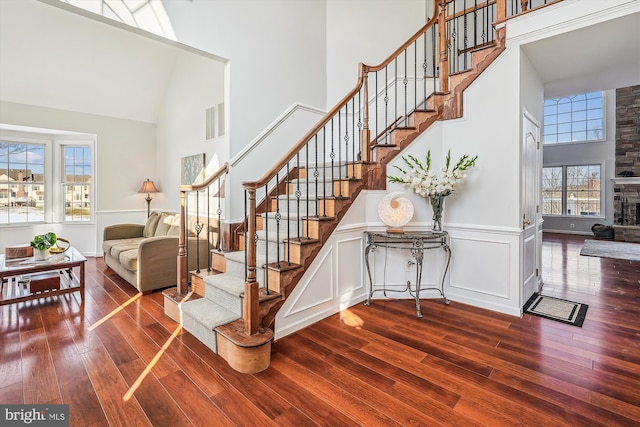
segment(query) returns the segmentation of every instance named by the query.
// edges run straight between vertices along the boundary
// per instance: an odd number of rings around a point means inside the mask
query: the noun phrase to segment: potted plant
[[[56,234],[52,232],[48,232],[48,233],[40,235],[36,235],[32,241],[30,242],[30,246],[35,249],[34,256],[34,260],[45,260],[49,258],[50,254],[49,250],[52,246],[56,244],[57,240]]]

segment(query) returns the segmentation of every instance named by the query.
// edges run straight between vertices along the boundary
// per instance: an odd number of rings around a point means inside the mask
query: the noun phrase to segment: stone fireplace
[[[615,239],[623,241],[640,242],[640,86],[633,86],[616,90],[616,133],[614,193],[614,219]]]

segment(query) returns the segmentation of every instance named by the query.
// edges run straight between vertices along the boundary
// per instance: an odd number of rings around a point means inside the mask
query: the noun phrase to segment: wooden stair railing
[[[436,13],[426,24],[384,61],[374,66],[359,64],[358,83],[259,180],[242,183],[245,190],[244,241],[245,259],[245,284],[242,299],[242,319],[233,323],[234,343],[242,339],[240,331],[251,341],[271,327],[276,313],[346,212],[352,202],[362,189],[386,188],[385,170],[387,164],[435,121],[462,116],[462,92],[505,48],[505,28],[496,32],[494,27],[516,13],[509,12],[508,0],[489,0],[481,3],[476,0],[434,0],[433,5]],[[178,263],[178,291],[185,294],[187,285],[184,218],[181,223]],[[475,35],[472,45],[467,42],[467,14],[477,15],[478,11],[491,22],[474,23],[474,35],[481,28],[491,28],[491,35],[483,33],[479,40]],[[186,192],[204,190],[229,170],[227,165],[199,186],[181,186],[181,213],[184,217]],[[464,41],[462,45],[454,43],[458,29],[456,19],[464,22]],[[521,6],[523,12],[532,9],[532,0]],[[562,0],[536,0],[548,5]],[[258,242],[262,240],[264,245],[258,251]]]
[[[219,200],[223,178],[229,171],[229,164],[225,163],[222,167],[202,183],[180,186],[180,225],[177,264],[177,293],[183,295],[187,294],[188,290],[188,282],[189,276],[188,269],[186,245],[187,227],[188,222],[187,217],[187,198],[189,193],[204,191],[208,191],[215,182],[217,184],[218,198]],[[218,242],[217,247],[219,250],[220,235],[221,211],[219,206],[217,210],[218,222]],[[205,214],[208,221],[211,217],[208,207]],[[210,236],[209,227],[207,227],[207,240]],[[205,254],[209,260],[208,264],[210,268],[210,254]],[[198,224],[198,238],[201,228]],[[195,213],[199,215],[199,210]],[[200,265],[199,260],[197,265]]]

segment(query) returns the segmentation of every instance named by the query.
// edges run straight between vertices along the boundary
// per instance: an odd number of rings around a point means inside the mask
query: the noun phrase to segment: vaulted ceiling
[[[35,0],[2,0],[0,4],[0,100],[155,123],[179,52],[194,51],[139,30],[126,28],[123,24],[111,23],[102,17],[79,10],[75,13]]]

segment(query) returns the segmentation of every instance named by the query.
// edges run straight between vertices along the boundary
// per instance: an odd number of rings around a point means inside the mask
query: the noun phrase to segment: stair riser
[[[317,202],[313,199],[308,200],[306,199],[301,199],[298,204],[298,199],[291,197],[287,200],[286,196],[279,196],[279,203],[278,205],[280,213],[284,215],[290,214],[303,216],[312,215],[316,215],[317,211]],[[273,199],[271,206],[271,212],[276,212],[276,203]]]
[[[297,237],[299,232],[301,232],[302,228],[301,220],[299,221],[292,219],[288,222],[286,218],[282,218],[278,223],[275,218],[271,217],[266,221],[266,230],[268,227],[269,234],[275,234],[279,230],[280,237],[287,238],[288,231],[290,231],[290,237]],[[277,227],[279,222],[279,228]]]
[[[304,180],[299,182],[295,180],[288,184],[288,194],[294,197],[298,189],[302,195],[307,195],[307,194],[315,196],[319,195],[322,196],[331,196],[332,182],[334,181],[318,181],[317,186],[315,180],[311,179],[313,180],[308,181]]]
[[[215,353],[217,353],[217,335],[215,331],[209,330],[202,325],[198,320],[183,312],[182,319],[183,328],[194,336],[203,343]]]
[[[245,270],[246,270],[244,262],[238,262],[234,260],[227,259],[227,273],[240,277],[245,278]],[[264,270],[258,265],[256,269],[256,279],[259,284],[263,287],[264,281]],[[260,264],[260,260],[256,263]],[[264,259],[262,262],[264,263]]]
[[[242,298],[236,295],[233,295],[209,283],[205,283],[205,297],[226,309],[241,316],[242,312]]]
[[[317,169],[318,173],[318,180],[322,180],[326,178],[328,180],[337,179],[346,176],[352,177],[355,173],[356,178],[362,178],[362,173],[361,164],[357,163],[349,162],[347,166],[346,162],[338,165],[336,160],[332,168],[329,163],[324,166],[318,165]],[[311,166],[308,171],[303,170],[301,174],[301,178],[307,178],[311,180],[315,180],[315,167]]]

